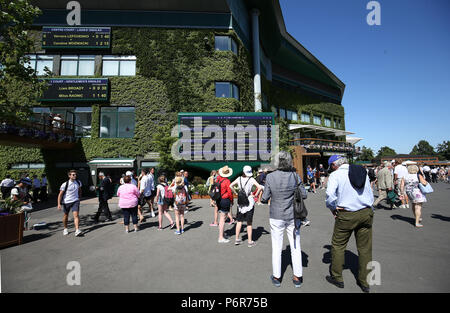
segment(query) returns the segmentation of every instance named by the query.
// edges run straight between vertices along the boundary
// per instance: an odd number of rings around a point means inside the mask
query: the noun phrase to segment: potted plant
[[[22,244],[24,225],[24,213],[20,211],[22,205],[22,201],[7,199],[0,203],[0,248],[6,246],[13,244]]]

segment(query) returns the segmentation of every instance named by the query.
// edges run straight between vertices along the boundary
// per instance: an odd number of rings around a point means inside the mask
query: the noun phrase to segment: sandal
[[[419,228],[423,227],[423,225],[419,223],[419,224],[414,225],[416,226],[414,227]]]

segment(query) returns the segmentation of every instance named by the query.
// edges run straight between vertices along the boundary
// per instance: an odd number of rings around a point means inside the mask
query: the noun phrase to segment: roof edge
[[[341,90],[341,101],[345,90],[345,84],[333,73],[311,53],[302,45],[291,35],[287,31],[279,2],[279,0],[272,0],[274,8],[275,15],[278,23],[281,35],[290,43],[302,53],[305,57],[316,65],[330,77],[338,86]]]

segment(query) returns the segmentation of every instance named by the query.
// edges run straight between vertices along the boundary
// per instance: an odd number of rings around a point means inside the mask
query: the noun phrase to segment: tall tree
[[[437,152],[440,160],[450,160],[450,141],[443,141],[443,143],[438,145],[436,149]]]
[[[394,149],[391,148],[387,146],[383,146],[385,147],[381,147],[378,152],[376,158],[381,158],[387,156],[393,156],[397,154]]]
[[[33,69],[23,66],[30,60],[24,55],[33,51],[34,47],[33,42],[26,31],[30,28],[35,18],[41,13],[40,9],[32,5],[27,0],[0,0],[0,107],[0,111],[3,117],[26,118],[31,111],[31,107],[39,104],[37,100],[39,97],[44,87],[44,83],[40,83],[37,78]]]
[[[414,146],[410,154],[413,155],[434,155],[436,154],[433,147],[425,140],[420,140],[418,144]]]
[[[364,146],[361,149],[361,153],[358,158],[359,161],[372,161],[374,158],[374,153],[372,149]]]

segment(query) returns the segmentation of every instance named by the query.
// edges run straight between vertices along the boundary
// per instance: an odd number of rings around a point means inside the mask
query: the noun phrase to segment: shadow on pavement
[[[415,225],[415,219],[410,217],[406,217],[399,215],[391,215],[391,218],[394,220],[398,220],[396,219],[401,220],[407,222],[413,225],[414,227]]]
[[[270,234],[269,232],[264,229],[265,228],[260,226],[255,229],[253,229],[252,236],[253,237],[252,239],[253,241],[257,241],[262,235],[266,235]],[[244,229],[245,231],[245,235],[243,234],[242,236],[242,240],[244,241],[248,239],[248,235],[246,231],[246,226],[245,224],[245,228],[243,224],[241,231],[241,233],[244,233]]]
[[[450,222],[450,217],[443,216],[439,214],[432,214],[431,217],[437,219],[439,219],[443,221]]]
[[[282,251],[281,260],[282,265],[281,270],[281,277],[282,279],[287,269],[289,267],[287,266],[292,264],[290,247],[289,245]],[[302,266],[303,268],[308,267],[309,261],[309,255],[307,254],[302,250],[301,252],[302,256]]]
[[[157,221],[153,222],[145,222],[139,225],[139,229],[140,231],[145,229],[153,227],[157,227],[159,226],[159,222]]]
[[[192,207],[188,206],[188,210],[189,212],[193,212],[201,208],[202,207],[198,206]]]
[[[345,261],[343,270],[349,269],[352,273],[356,281],[358,281],[359,261],[359,257],[352,252],[347,250],[345,250]],[[325,264],[329,264],[331,270],[331,260],[332,262],[331,253],[331,245],[325,245],[323,248],[327,249],[328,251],[324,253],[322,261]]]
[[[203,223],[202,221],[195,221],[197,222],[186,224],[185,225],[184,231],[188,230],[193,229],[200,227]]]

